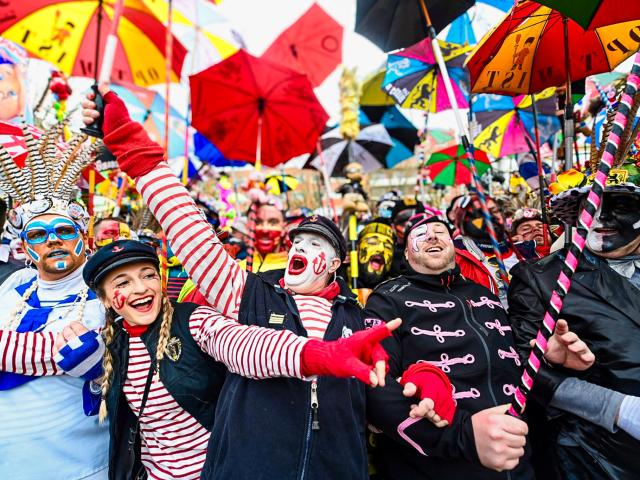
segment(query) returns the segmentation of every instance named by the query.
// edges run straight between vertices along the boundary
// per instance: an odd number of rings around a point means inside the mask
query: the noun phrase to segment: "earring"
[[[28,268],[34,268],[34,266],[33,261],[29,258],[28,257],[25,261],[25,267]]]

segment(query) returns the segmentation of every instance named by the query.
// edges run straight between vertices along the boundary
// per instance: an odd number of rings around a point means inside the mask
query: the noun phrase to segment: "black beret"
[[[159,269],[159,259],[156,249],[139,241],[126,239],[128,240],[117,240],[101,248],[94,254],[90,258],[86,264],[83,271],[83,278],[86,284],[93,290],[102,281],[106,274],[115,269],[127,264],[145,261],[153,262]]]
[[[306,232],[319,234],[328,240],[337,252],[341,261],[344,260],[347,254],[347,247],[345,239],[342,233],[336,224],[328,218],[320,215],[314,215],[304,219],[300,224],[289,233],[289,238],[293,241],[294,237],[300,233]]]

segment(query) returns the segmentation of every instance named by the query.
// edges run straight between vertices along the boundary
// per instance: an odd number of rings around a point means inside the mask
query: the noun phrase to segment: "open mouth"
[[[595,232],[602,235],[609,235],[617,233],[617,230],[610,228],[598,228],[594,229]]]
[[[373,270],[378,271],[382,270],[384,268],[385,264],[385,260],[383,256],[379,254],[376,254],[371,257],[369,261],[369,264]]]
[[[426,249],[426,253],[439,253],[443,251],[443,248],[439,246],[431,246]]]
[[[63,250],[54,250],[47,255],[47,258],[56,259],[64,258],[70,255],[69,254],[69,253]]]
[[[146,313],[150,311],[152,307],[154,299],[154,296],[150,295],[142,297],[131,302],[129,302],[129,306],[141,313]]]
[[[295,255],[290,258],[288,269],[288,273],[292,275],[297,275],[302,273],[306,269],[307,265],[307,259],[304,257],[299,255]]]

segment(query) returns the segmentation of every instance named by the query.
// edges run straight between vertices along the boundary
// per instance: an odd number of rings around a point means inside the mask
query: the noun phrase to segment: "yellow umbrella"
[[[359,104],[362,106],[391,106],[395,104],[394,100],[382,90],[382,82],[385,76],[386,70],[384,66],[366,78],[362,84]]]
[[[92,76],[96,75],[96,42],[100,28],[98,18],[102,19],[99,52],[104,52],[106,40],[114,15],[115,0],[74,0],[63,2],[45,0],[36,2],[21,0],[7,0],[2,6],[15,14],[15,18],[0,25],[0,35],[21,45],[32,55],[52,63],[61,71],[69,75]],[[134,83],[143,86],[165,82],[165,43],[166,29],[141,0],[124,0],[118,31],[112,75],[113,80]],[[178,41],[174,41],[170,73],[171,81],[179,81],[186,50]]]

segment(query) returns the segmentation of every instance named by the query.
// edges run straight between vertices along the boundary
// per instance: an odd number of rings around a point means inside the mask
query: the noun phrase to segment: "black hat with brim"
[[[299,234],[305,232],[318,234],[327,239],[335,249],[341,261],[344,260],[347,254],[347,247],[346,242],[342,233],[336,224],[328,218],[320,215],[315,215],[306,218],[295,228],[289,233],[289,238],[293,241],[294,237]]]
[[[159,258],[155,248],[136,240],[117,240],[99,249],[87,262],[83,270],[83,278],[86,284],[93,290],[98,286],[108,273],[125,265],[146,261],[154,264],[155,268],[159,268]]]

